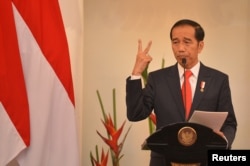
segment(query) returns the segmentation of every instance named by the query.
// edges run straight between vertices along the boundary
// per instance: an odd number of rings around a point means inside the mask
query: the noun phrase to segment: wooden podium
[[[162,154],[166,156],[166,162],[171,164],[173,166],[201,166],[206,165],[207,161],[207,150],[227,149],[227,143],[225,139],[218,135],[219,134],[214,133],[212,129],[202,125],[194,123],[176,123],[164,127],[158,130],[147,138],[143,144],[142,147],[143,150],[150,150]]]

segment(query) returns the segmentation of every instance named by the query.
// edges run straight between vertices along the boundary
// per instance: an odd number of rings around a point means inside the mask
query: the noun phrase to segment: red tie
[[[185,73],[184,78],[185,76],[184,81],[182,85],[182,92],[183,100],[185,108],[185,116],[186,120],[188,119],[192,103],[192,94],[191,85],[189,79],[191,75],[192,77],[192,72],[190,70],[186,70]]]

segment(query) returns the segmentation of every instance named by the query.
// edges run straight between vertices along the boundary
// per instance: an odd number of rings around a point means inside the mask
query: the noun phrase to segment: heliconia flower
[[[153,123],[156,125],[156,115],[153,113],[151,113],[150,116],[149,116]]]
[[[114,152],[116,156],[119,156],[119,152],[120,154],[122,144],[118,144],[118,140],[120,136],[122,131],[125,124],[125,120],[123,123],[121,127],[117,130],[115,128],[113,124],[113,122],[110,116],[109,114],[109,116],[106,121],[107,122],[102,121],[108,133],[109,137],[110,138],[107,138],[103,137],[97,130],[98,135],[103,139],[105,143],[109,145],[110,147]]]
[[[102,151],[100,164],[92,155],[91,153],[91,161],[93,166],[93,162],[95,165],[96,166],[107,166],[108,158],[109,150],[106,154],[105,156],[104,151],[102,148]]]
[[[100,94],[99,95],[99,91],[97,91],[98,98],[100,103],[103,116],[103,118],[102,122],[106,129],[107,133],[107,138],[103,137],[97,130],[97,133],[108,146],[109,146],[111,155],[112,161],[113,166],[119,166],[120,159],[125,155],[121,154],[120,154],[122,150],[124,143],[129,132],[131,128],[131,125],[128,129],[126,133],[124,133],[123,139],[118,144],[118,140],[121,135],[122,132],[125,125],[125,120],[123,123],[121,127],[117,130],[116,113],[116,106],[115,93],[115,89],[113,89],[113,120],[110,115],[108,117],[104,109]],[[92,161],[92,166],[95,166],[93,162]]]

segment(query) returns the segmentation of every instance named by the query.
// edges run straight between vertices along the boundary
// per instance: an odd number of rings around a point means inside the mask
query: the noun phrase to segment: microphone
[[[186,58],[182,58],[182,63],[184,67],[184,71],[186,68]]]
[[[186,88],[187,84],[186,86],[186,73],[185,75],[186,67],[186,58],[182,58],[182,62],[184,69],[184,73],[183,78],[184,76],[183,84],[182,88],[184,89],[183,92],[184,90],[183,95],[184,108],[186,111],[186,102],[187,101],[186,97],[187,99],[186,94],[187,93],[186,90],[187,92]]]

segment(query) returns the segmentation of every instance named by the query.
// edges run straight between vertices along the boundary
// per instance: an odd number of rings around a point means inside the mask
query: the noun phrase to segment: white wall
[[[156,0],[84,0],[84,48],[83,59],[80,53],[73,58],[75,76],[74,81],[82,84],[77,86],[77,104],[81,123],[80,130],[82,134],[82,152],[83,166],[91,165],[89,157],[90,150],[94,152],[94,147],[97,144],[107,150],[107,147],[96,133],[96,129],[105,135],[104,128],[100,120],[102,117],[100,106],[97,99],[96,90],[100,91],[107,112],[112,112],[112,89],[116,87],[118,121],[119,125],[126,119],[125,94],[125,79],[131,73],[134,62],[137,49],[137,39],[141,38],[145,46],[148,40],[152,40],[153,44],[150,53],[154,60],[152,62],[149,69],[151,71],[160,68],[162,58],[166,59],[166,66],[172,65],[175,61],[171,49],[169,37],[169,31],[174,22],[183,18],[188,18],[196,20],[202,25],[206,32],[205,43],[205,48],[200,56],[201,61],[205,64],[218,69],[226,73],[230,76],[230,81],[234,106],[238,121],[238,132],[233,147],[235,149],[250,149],[249,136],[250,138],[249,121],[250,113],[248,104],[250,96],[249,84],[250,80],[249,68],[250,54],[250,1],[246,0],[189,0]],[[132,123],[127,121],[124,129],[126,130],[131,123],[132,128],[127,138],[123,152],[124,156],[121,160],[121,165],[148,165],[149,157],[149,152],[140,150],[141,144],[148,135],[148,127],[147,121]],[[81,60],[82,64],[77,61]]]

